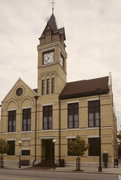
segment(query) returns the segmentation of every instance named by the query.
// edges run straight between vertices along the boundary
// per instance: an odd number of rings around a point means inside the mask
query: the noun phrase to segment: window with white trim
[[[52,125],[53,117],[52,118],[53,111],[52,113],[53,109],[53,106],[51,105],[47,105],[49,106],[43,106],[43,130],[52,129]]]
[[[99,100],[94,100],[96,101],[89,101],[88,104],[88,126],[91,127],[98,127],[99,125],[99,107],[100,109],[99,104]]]
[[[78,109],[78,103],[72,103],[68,104],[68,128],[78,128],[79,126],[79,109],[78,111],[79,107]]]
[[[16,110],[10,110],[12,111],[8,111],[8,132],[15,132],[16,130]]]
[[[31,129],[31,108],[26,108],[28,109],[23,109],[23,114],[22,117],[23,115],[22,122],[22,131],[30,131]]]

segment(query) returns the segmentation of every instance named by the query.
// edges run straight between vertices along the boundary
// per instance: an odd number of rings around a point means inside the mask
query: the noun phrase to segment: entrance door
[[[42,140],[42,161],[45,162],[50,163],[54,163],[54,144],[52,140],[53,139],[45,139],[47,140]]]

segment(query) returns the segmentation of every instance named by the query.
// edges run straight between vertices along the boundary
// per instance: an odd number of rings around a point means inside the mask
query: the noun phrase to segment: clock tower
[[[64,27],[59,29],[58,29],[55,18],[53,12],[49,20],[48,21],[46,26],[40,38],[39,39],[39,44],[37,48],[38,52],[38,93],[40,96],[57,95],[57,98],[66,84],[66,77],[67,69],[66,64],[67,54],[65,50],[65,46],[66,48],[64,41],[66,40]]]

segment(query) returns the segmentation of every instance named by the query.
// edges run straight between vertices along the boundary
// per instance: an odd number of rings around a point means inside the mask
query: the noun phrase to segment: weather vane
[[[54,14],[54,7],[55,1],[53,0],[51,1],[52,7],[52,14]]]

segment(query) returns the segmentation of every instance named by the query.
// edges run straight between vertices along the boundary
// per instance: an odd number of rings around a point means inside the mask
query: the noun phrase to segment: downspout
[[[60,98],[59,100],[59,165],[60,167],[61,159],[61,107]]]
[[[102,124],[101,120],[102,122],[101,113],[101,90],[100,88],[98,93],[99,101],[99,164],[98,171],[101,172],[102,172],[102,133],[101,130],[102,132],[101,127],[102,129],[101,125],[102,127],[101,123]]]
[[[37,101],[39,97],[40,96],[34,96],[35,100],[35,158],[33,162],[33,166],[34,166],[36,161],[36,158],[37,154],[36,156],[37,152],[36,154],[37,150]]]

